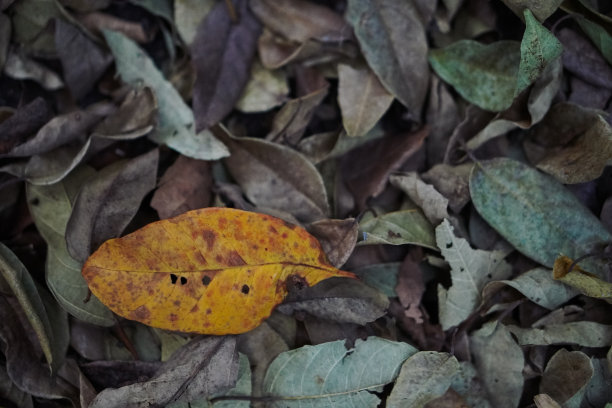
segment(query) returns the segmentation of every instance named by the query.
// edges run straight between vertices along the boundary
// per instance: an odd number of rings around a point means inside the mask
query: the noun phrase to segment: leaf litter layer
[[[207,0],[145,1],[15,0],[0,3],[0,315],[0,392],[4,406],[180,407],[195,406],[430,407],[607,407],[612,400],[612,322],[610,311],[612,240],[612,141],[609,116],[612,93],[612,10],[605,2],[508,0],[424,1]]]

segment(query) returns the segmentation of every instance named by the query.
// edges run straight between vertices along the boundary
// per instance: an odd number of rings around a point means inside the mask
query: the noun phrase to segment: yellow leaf
[[[118,315],[155,327],[178,331],[220,335],[244,333],[258,326],[284,298],[291,288],[312,285],[331,277],[355,277],[352,273],[341,271],[330,265],[318,241],[302,228],[267,215],[224,208],[207,208],[188,212],[173,218],[152,223],[127,236],[105,242],[86,262],[82,272],[93,294]]]

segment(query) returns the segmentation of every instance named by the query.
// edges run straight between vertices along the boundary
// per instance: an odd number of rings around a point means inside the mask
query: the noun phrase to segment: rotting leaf
[[[193,90],[193,107],[197,133],[218,123],[231,111],[241,95],[251,73],[251,65],[256,49],[256,42],[261,30],[260,23],[253,15],[249,9],[247,0],[230,0],[239,16],[238,22],[232,21],[232,17],[225,2],[218,2],[202,22],[199,27],[191,47],[191,52],[196,74],[196,78]]]
[[[107,241],[89,258],[82,271],[94,295],[119,315],[156,327],[179,331],[212,334],[232,334],[246,332],[259,325],[284,298],[293,286],[303,287],[314,285],[324,279],[337,276],[354,277],[351,273],[340,271],[329,264],[317,240],[301,228],[270,216],[231,209],[209,208],[189,212],[174,218],[154,223],[122,238]]]
[[[331,264],[339,268],[347,261],[353,250],[357,241],[358,233],[358,223],[354,218],[349,218],[344,220],[326,219],[316,221],[306,226],[307,230],[319,240]]]
[[[117,162],[100,171],[89,183],[84,185],[76,199],[72,213],[68,222],[66,233],[66,240],[69,252],[77,261],[84,262],[91,253],[106,239],[119,236],[138,210],[140,203],[146,194],[154,188],[159,154],[158,150],[154,149],[149,152],[130,160]]]
[[[189,402],[199,398],[205,398],[228,390],[235,385],[238,377],[239,359],[236,347],[236,338],[231,336],[217,337],[208,336],[196,338],[173,354],[171,358],[161,366],[152,378],[145,382],[137,383],[114,389],[107,389],[101,392],[89,406],[90,408],[121,407],[135,407],[166,406],[172,403]]]
[[[306,346],[280,354],[269,366],[264,382],[264,394],[278,400],[273,403],[272,407],[299,407],[308,404],[314,405],[331,402],[336,405],[355,406],[355,401],[360,401],[358,406],[369,407],[377,406],[380,401],[376,394],[382,391],[384,385],[394,381],[398,374],[402,363],[410,356],[417,352],[415,348],[403,342],[395,342],[376,337],[370,337],[365,341],[357,339],[354,349],[346,350],[343,340],[312,346]],[[375,355],[376,364],[371,364]]]
[[[3,73],[12,78],[21,80],[28,79],[38,82],[45,90],[54,91],[64,87],[64,83],[59,75],[44,65],[25,55],[23,51],[10,50],[6,60]]]
[[[245,87],[240,98],[236,103],[236,109],[245,112],[261,112],[269,110],[285,102],[288,98],[289,88],[287,82],[287,76],[283,70],[271,70],[263,66],[257,59],[252,65],[250,78]]]
[[[25,143],[31,136],[35,132],[49,120],[52,114],[49,106],[45,100],[41,97],[34,98],[34,100],[18,109],[9,117],[0,123],[0,155],[3,155],[11,151],[14,147]]]

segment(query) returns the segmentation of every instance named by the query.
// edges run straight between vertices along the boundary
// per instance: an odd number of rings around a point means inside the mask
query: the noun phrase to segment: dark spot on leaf
[[[149,309],[145,305],[141,305],[130,313],[130,318],[134,320],[141,321],[147,321],[149,318],[151,314]]]
[[[244,294],[248,294],[250,290],[250,289],[248,285],[244,284],[241,289],[241,292]]]
[[[31,205],[36,206],[40,203],[40,200],[37,198],[35,198],[30,201],[30,203]]]
[[[285,286],[287,291],[290,292],[294,292],[303,290],[304,288],[308,286],[306,279],[298,275],[294,274],[290,275],[289,275],[285,281]]]
[[[315,378],[315,382],[320,385],[322,385],[324,383],[324,379],[320,376],[316,375]]]
[[[181,285],[185,285],[187,282],[187,278],[183,277],[181,277],[180,280]]]
[[[177,315],[173,313],[168,316],[168,317],[170,321],[174,322],[178,320],[178,315]]]
[[[213,248],[217,235],[214,231],[210,230],[205,230],[203,231],[202,232],[202,237],[205,241],[207,245],[207,249],[210,250]]]
[[[490,280],[492,278],[492,274],[488,273],[490,274],[487,274],[487,276]]]
[[[176,284],[177,280],[178,280],[178,276],[174,274],[170,274],[171,282],[172,284]]]
[[[285,239],[287,239],[288,235],[286,232],[282,234],[282,238]]]
[[[217,262],[218,263],[222,263],[223,261],[223,259],[221,255],[217,255],[216,254],[215,259]]]
[[[460,267],[460,272],[462,272],[466,270],[462,267]]]
[[[202,283],[206,286],[211,282],[211,278],[208,276],[204,276],[202,279]]]
[[[283,220],[281,220],[285,226],[286,227],[293,230],[294,229],[296,228],[296,225]]]
[[[446,248],[448,249],[452,247],[453,246],[452,242],[450,242],[446,244]]]
[[[199,251],[194,251],[194,257],[198,263],[202,265],[206,265],[207,263],[206,259],[203,256]]]
[[[269,228],[268,228],[270,232],[274,234],[278,234],[278,231],[273,226],[269,226]]]
[[[231,266],[239,266],[246,265],[246,262],[236,250],[229,251],[226,265]]]
[[[207,316],[208,315],[212,313],[212,311],[209,307],[206,311]]]
[[[401,237],[401,234],[395,232],[390,230],[389,229],[387,234],[388,238],[397,238]]]
[[[180,300],[176,300],[172,303],[176,306],[179,307],[181,303]]]

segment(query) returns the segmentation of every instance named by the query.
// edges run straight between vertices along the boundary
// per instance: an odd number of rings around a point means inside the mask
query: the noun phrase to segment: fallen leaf
[[[423,212],[432,225],[437,225],[446,218],[450,218],[447,208],[448,206],[448,200],[443,196],[432,186],[427,184],[420,178],[416,172],[410,172],[408,173],[400,173],[391,175],[389,179],[390,183],[404,192]]]
[[[345,182],[348,188],[353,194],[357,202],[357,210],[361,211],[365,209],[367,200],[371,197],[375,197],[383,191],[388,181],[389,174],[399,169],[403,163],[420,149],[429,132],[429,128],[425,127],[413,133],[398,133],[389,135],[379,140],[377,139],[366,142],[353,149],[343,157],[341,165],[342,172],[345,176]]]
[[[80,100],[93,89],[97,80],[101,77],[112,62],[112,56],[101,48],[76,27],[58,18],[55,22],[55,45],[61,62],[65,80],[73,96],[76,100]]]
[[[44,55],[52,55],[56,50],[52,30],[47,30],[48,26],[52,19],[61,19],[66,11],[58,2],[51,0],[26,0],[17,2],[11,9],[13,30],[15,41],[25,46],[25,48]]]
[[[378,0],[374,1],[356,0],[349,0],[345,19],[352,25],[366,61],[386,88],[418,118],[420,114],[427,90],[429,79],[429,73],[427,61],[428,49],[424,26],[420,18],[418,9],[413,2],[404,2],[398,3],[392,0]]]
[[[256,42],[261,30],[260,22],[250,13],[247,0],[231,0],[239,16],[238,21],[233,21],[226,3],[218,2],[199,26],[191,47],[191,53],[196,75],[196,79],[193,88],[193,107],[197,132],[204,130],[220,122],[234,107],[241,95],[251,73],[251,66],[256,49]]]
[[[175,218],[154,223],[122,238],[107,241],[87,260],[82,272],[93,293],[119,315],[156,327],[174,330],[212,334],[229,334],[246,332],[259,325],[284,298],[293,286],[312,286],[324,279],[336,276],[355,277],[351,273],[340,271],[329,264],[317,240],[302,229],[270,216],[230,209],[211,208],[188,212]],[[245,310],[252,311],[245,316]]]
[[[578,264],[574,265],[573,270],[569,270],[574,261],[566,256],[559,256],[554,264],[553,271],[553,278],[578,290],[584,295],[604,300],[612,304],[612,284],[593,275],[583,270]]]
[[[234,337],[209,337],[196,338],[176,352],[169,360],[162,365],[152,378],[145,382],[132,384],[116,389],[107,389],[98,394],[89,407],[93,408],[116,407],[137,407],[164,406],[173,403],[188,402],[198,398],[209,397],[221,392],[227,391],[235,385],[238,378],[239,358],[236,349],[236,341]]]
[[[292,287],[284,303],[278,306],[279,311],[286,314],[291,314],[297,312],[305,312],[318,318],[341,323],[352,323],[364,325],[377,319],[384,315],[389,305],[389,300],[385,295],[357,280],[347,281],[343,279],[330,279],[313,287],[303,288],[299,286]]]
[[[538,408],[563,408],[557,402],[548,395],[546,394],[539,394],[534,397],[534,401],[537,407]]]
[[[279,1],[263,0],[255,0],[249,5],[257,17],[271,30],[282,35],[289,40],[302,43],[308,40],[313,39],[323,42],[338,43],[350,39],[352,35],[350,28],[341,16],[329,8],[309,1],[299,0],[283,0]]]
[[[331,264],[339,268],[348,260],[356,244],[358,235],[358,222],[352,218],[342,220],[332,219],[325,219],[314,222],[306,226],[306,229],[318,239]]]
[[[569,28],[562,28],[556,35],[563,45],[564,52],[562,57],[564,68],[585,81],[596,86],[612,89],[612,68],[588,39],[581,35],[577,32]]]
[[[81,274],[82,262],[77,261],[68,253],[65,236],[66,228],[77,193],[85,181],[95,175],[94,170],[85,166],[76,170],[65,179],[55,184],[48,186],[38,186],[27,184],[26,191],[30,212],[38,230],[48,245],[45,276],[47,285],[61,306],[72,315],[83,321],[102,326],[113,326],[116,322],[111,312],[94,297],[88,303],[83,302],[89,291],[86,283]]]
[[[346,64],[338,64],[338,71],[339,82],[338,89],[338,103],[341,109],[342,115],[343,126],[349,136],[358,136],[366,134],[380,119],[391,105],[394,98],[382,85],[378,79],[370,69],[366,66],[354,66]]]
[[[26,79],[35,81],[48,91],[55,91],[64,88],[64,83],[58,74],[40,63],[28,57],[23,51],[9,50],[4,67],[4,74],[12,78],[22,80]]]
[[[216,0],[176,0],[174,3],[174,18],[177,31],[186,44],[190,45],[196,36],[197,28],[216,3]]]
[[[91,136],[115,140],[127,140],[145,135],[152,130],[156,122],[158,106],[156,97],[152,89],[148,87],[138,87],[128,92],[117,110],[109,114],[100,122],[96,126],[93,130]]]
[[[488,399],[487,394],[475,368],[470,361],[461,361],[459,364],[459,369],[453,379],[451,386],[452,389],[462,396],[466,403],[466,407],[477,407],[488,408],[492,407]],[[464,408],[463,406],[455,407],[453,404],[452,408]],[[436,408],[435,404],[434,406],[426,408]]]
[[[0,156],[10,152],[14,147],[24,143],[42,126],[50,119],[52,113],[46,101],[40,97],[34,98],[34,100],[18,109],[10,116],[6,119],[0,122]]]
[[[64,311],[62,316],[63,324],[53,325],[37,286],[25,267],[10,249],[0,242],[0,275],[8,284],[24,312],[35,333],[52,373],[55,374],[64,361],[67,345],[67,335],[67,319]]]
[[[105,168],[96,174],[89,183],[85,184],[76,199],[66,230],[66,239],[68,251],[77,261],[84,262],[89,256],[101,243],[110,238],[119,236],[123,231],[137,211],[144,196],[154,188],[159,154],[158,150],[154,149],[149,152],[130,160],[117,162]]]
[[[376,393],[383,391],[383,386],[394,381],[398,374],[401,364],[418,350],[406,343],[390,341],[375,337],[370,337],[365,341],[358,339],[354,349],[346,350],[343,340],[312,346],[306,346],[280,354],[269,366],[264,382],[264,395],[279,399],[278,403],[285,407],[298,407],[307,404],[314,406],[328,404],[331,393],[335,405],[355,406],[355,401],[359,401],[359,406],[376,407],[380,401]],[[372,364],[372,356],[376,356],[376,365]]]
[[[141,23],[125,20],[103,12],[91,12],[79,16],[78,19],[79,23],[92,32],[99,34],[101,34],[108,30],[111,30],[120,33],[124,36],[138,43],[148,43],[151,39],[151,35],[147,34]]]
[[[262,112],[267,111],[281,104],[289,99],[288,95],[289,90],[286,73],[282,70],[271,70],[263,66],[257,59],[252,65],[250,78],[246,85],[240,98],[236,103],[236,109],[246,113],[253,112]]]
[[[556,11],[563,0],[555,0],[543,3],[537,0],[503,0],[504,4],[509,8],[519,17],[524,17],[522,10],[529,9],[538,20],[542,22],[552,15]]]
[[[390,297],[396,297],[398,296],[395,290],[398,282],[398,271],[401,266],[401,262],[390,262],[388,263],[383,263],[366,265],[352,270],[352,272],[356,275],[365,283],[379,290],[387,296]]]
[[[417,247],[412,249],[401,264],[398,272],[397,283],[395,287],[395,291],[400,302],[405,309],[405,316],[411,318],[418,324],[422,324],[424,320],[422,312],[419,307],[421,304],[421,300],[425,290],[425,284],[423,280],[423,275],[421,270],[419,264],[423,257],[423,253],[421,249]]]
[[[209,206],[211,199],[211,188],[213,183],[210,162],[194,159],[181,155],[166,171],[160,181],[151,201],[151,205],[158,213],[161,219],[170,218],[178,215],[187,211]]]
[[[326,217],[329,212],[329,206],[325,189],[321,176],[315,167],[303,156],[292,149],[278,144],[255,138],[234,138],[224,127],[216,127],[212,129],[217,138],[227,145],[232,155],[225,159],[224,163],[235,180],[240,184],[249,200],[257,206],[267,207],[288,212],[295,216],[299,221],[312,222]]]
[[[586,386],[593,375],[593,367],[588,356],[580,351],[570,351],[563,349],[559,349],[550,359],[543,374],[539,389],[541,393],[546,393],[564,406],[578,406],[586,390]],[[575,397],[576,402],[572,403]]]
[[[442,328],[446,330],[461,323],[473,313],[481,302],[481,292],[485,284],[490,281],[499,280],[509,277],[512,271],[511,265],[504,261],[505,254],[500,251],[493,251],[473,250],[465,239],[456,237],[449,221],[445,219],[436,229],[436,241],[445,259],[451,267],[452,286],[447,290],[439,283],[438,288],[438,297],[439,317]]]
[[[159,127],[149,136],[154,142],[166,144],[171,148],[189,157],[205,160],[215,160],[228,155],[227,148],[206,130],[196,133],[193,113],[173,86],[166,79],[147,55],[136,43],[119,33],[111,31],[104,31],[104,36],[115,58],[116,67],[123,81],[134,86],[144,83],[154,91],[159,105]]]
[[[502,158],[480,163],[475,167],[470,179],[470,188],[474,205],[482,217],[519,251],[546,266],[551,267],[560,252],[574,258],[590,252],[592,245],[612,240],[612,236],[592,213],[582,205],[578,199],[563,186],[551,177],[521,163],[507,158]],[[603,267],[597,260],[585,260],[583,267],[593,273],[600,274]]]
[[[447,353],[443,353],[430,351],[421,351],[409,357],[403,364],[395,384],[387,400],[387,407],[423,407],[430,401],[442,395],[447,391],[451,384],[452,378],[459,369],[459,363],[455,357]]]
[[[524,364],[524,357],[522,349],[513,338],[511,332],[502,324],[494,321],[485,324],[482,328],[474,332],[470,337],[470,343],[475,363],[480,379],[483,383],[492,406],[502,408],[517,408],[522,393],[524,380],[522,372]]]
[[[301,97],[288,101],[275,116],[271,131],[266,137],[268,140],[286,144],[293,146],[299,142],[312,118],[316,109],[327,95],[328,91],[328,85]]]
[[[490,282],[484,287],[482,294],[483,299],[487,300],[496,292],[506,285],[516,289],[528,299],[537,304],[550,310],[554,310],[574,297],[579,293],[569,287],[554,280],[551,275],[551,270],[544,268],[536,268],[528,271],[511,280],[502,280]]]
[[[562,344],[577,344],[586,347],[609,347],[612,343],[612,326],[589,321],[579,321],[560,324],[552,324],[546,325],[536,328],[523,328],[516,326],[508,326],[508,330],[514,335],[520,345],[539,345]]]
[[[418,208],[414,208],[387,213],[376,217],[366,214],[362,219],[359,226],[364,240],[358,242],[358,245],[389,244],[394,245],[413,244],[423,246],[429,248],[436,249],[433,227]]]

